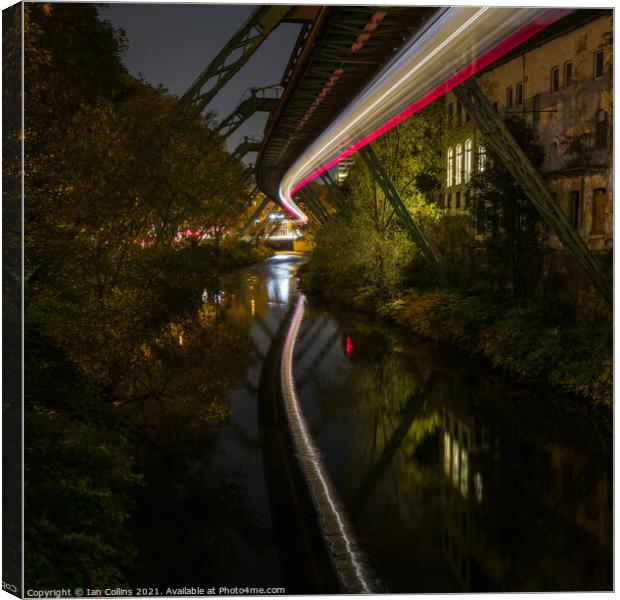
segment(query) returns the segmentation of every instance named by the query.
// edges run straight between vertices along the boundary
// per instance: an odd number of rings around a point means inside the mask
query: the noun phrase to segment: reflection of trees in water
[[[240,536],[251,545],[262,544],[262,533],[254,528],[241,474],[214,466],[219,427],[228,423],[229,409],[225,395],[243,380],[245,365],[244,357],[250,347],[248,337],[232,326],[226,316],[228,298],[216,293],[195,313],[175,320],[144,349],[144,358],[137,373],[141,381],[149,381],[149,394],[136,405],[135,418],[142,439],[141,450],[146,486],[141,490],[136,518],[140,562],[136,583],[146,585],[206,585],[226,582],[225,573],[239,563],[238,545],[235,541]]]
[[[147,484],[142,491],[135,519],[139,552],[138,574],[135,579],[135,585],[160,586],[211,585],[231,583],[226,575],[236,567],[241,559],[237,549],[239,536],[252,546],[261,546],[263,533],[253,526],[253,516],[248,507],[243,482],[239,474],[214,465],[216,433],[192,444],[166,448],[152,454],[145,468]]]
[[[209,433],[214,425],[227,419],[228,409],[224,394],[243,378],[243,357],[249,349],[249,339],[225,320],[220,300],[216,302],[205,302],[195,313],[183,315],[171,322],[142,344],[128,383],[131,399],[127,407],[140,438],[156,446],[183,443]]]

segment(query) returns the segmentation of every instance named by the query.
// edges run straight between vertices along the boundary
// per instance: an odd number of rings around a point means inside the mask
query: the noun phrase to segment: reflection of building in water
[[[491,432],[483,416],[472,413],[462,406],[452,409],[444,406],[440,441],[442,470],[444,474],[442,551],[455,577],[464,590],[542,590],[565,589],[610,589],[612,584],[610,559],[612,520],[609,472],[603,467],[599,469],[590,456],[562,443],[557,434],[550,437],[539,430],[526,432],[505,428]]]

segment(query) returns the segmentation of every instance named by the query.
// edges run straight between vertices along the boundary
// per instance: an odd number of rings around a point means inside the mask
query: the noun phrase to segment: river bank
[[[396,299],[386,301],[380,298],[372,287],[348,288],[344,290],[317,278],[306,265],[299,270],[301,285],[307,293],[323,297],[342,306],[387,319],[405,329],[423,337],[448,345],[461,352],[483,358],[503,374],[527,383],[538,383],[578,397],[593,407],[608,413],[613,403],[613,334],[611,325],[579,315],[574,306],[544,299],[521,301],[507,298],[487,297],[459,290],[407,290],[400,293]]]

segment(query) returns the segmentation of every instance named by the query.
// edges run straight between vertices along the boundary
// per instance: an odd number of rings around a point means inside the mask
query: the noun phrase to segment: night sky
[[[126,32],[129,48],[124,60],[131,73],[135,74],[142,73],[147,81],[155,85],[162,84],[172,93],[180,95],[185,91],[248,17],[254,7],[246,5],[152,4],[112,3],[101,9],[101,16]],[[217,111],[220,119],[225,118],[240,101],[245,90],[250,87],[270,85],[280,81],[292,50],[300,28],[298,24],[281,24],[262,45],[238,74],[221,90],[207,108]],[[262,133],[267,113],[257,113],[231,136],[228,143],[230,150],[234,149],[244,135],[258,135]],[[253,162],[256,154],[248,154],[244,161]]]

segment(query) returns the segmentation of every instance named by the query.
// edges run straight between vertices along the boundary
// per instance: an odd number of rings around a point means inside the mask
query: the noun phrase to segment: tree
[[[541,220],[538,212],[488,143],[486,169],[474,173],[471,181],[472,199],[471,209],[478,233],[481,237],[480,247],[482,259],[487,270],[492,276],[492,284],[502,289],[508,287],[515,298],[526,296],[533,284],[532,280],[536,270],[535,265],[541,249]],[[532,128],[519,117],[510,117],[507,121],[508,127],[516,140],[529,158],[534,168],[539,168],[544,158],[543,149],[535,142]]]

